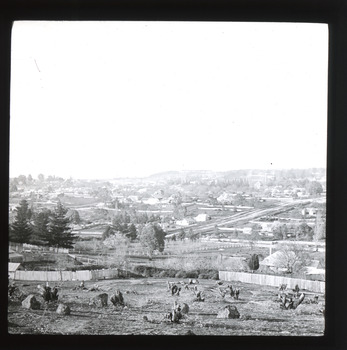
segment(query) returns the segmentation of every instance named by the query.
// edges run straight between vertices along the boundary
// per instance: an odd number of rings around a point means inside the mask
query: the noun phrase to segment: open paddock
[[[29,310],[22,307],[20,301],[9,301],[8,310],[9,334],[24,334],[123,335],[131,334],[138,335],[185,335],[189,330],[197,335],[263,335],[312,336],[322,336],[324,331],[324,317],[320,310],[324,307],[325,302],[323,296],[319,296],[318,304],[312,304],[307,302],[310,296],[295,310],[282,310],[277,299],[278,288],[238,282],[230,282],[234,288],[240,288],[240,296],[238,301],[228,296],[222,298],[216,291],[216,281],[210,280],[200,280],[197,286],[198,290],[204,292],[205,302],[194,302],[194,295],[192,291],[182,288],[180,296],[172,296],[167,287],[167,280],[179,283],[178,279],[170,279],[142,278],[136,279],[103,280],[96,282],[86,282],[85,287],[90,288],[95,283],[99,285],[100,291],[91,291],[78,289],[79,282],[63,282],[58,284],[59,292],[59,301],[69,306],[72,314],[66,316],[60,315],[55,312],[57,305],[52,303],[45,310],[42,298],[38,294],[37,286],[38,282],[30,282],[16,283],[22,292],[28,294],[33,293],[42,304],[40,310]],[[118,289],[122,292],[126,307],[115,306],[110,303],[104,308],[89,305],[90,299],[100,293],[106,293],[110,296]],[[175,301],[189,304],[189,312],[177,323],[173,323],[165,319],[165,315],[170,311]],[[221,319],[217,318],[218,311],[229,304],[236,306],[240,314],[240,319]],[[222,288],[228,282],[223,282]]]

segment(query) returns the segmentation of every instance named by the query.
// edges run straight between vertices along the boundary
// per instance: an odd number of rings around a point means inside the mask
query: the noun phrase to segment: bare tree
[[[275,263],[277,268],[285,269],[285,272],[291,274],[295,272],[299,272],[307,263],[309,258],[302,247],[296,244],[287,244],[282,247],[277,256]]]

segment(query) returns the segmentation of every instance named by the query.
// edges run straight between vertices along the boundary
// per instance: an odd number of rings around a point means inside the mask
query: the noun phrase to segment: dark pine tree
[[[34,244],[39,245],[49,245],[49,244],[51,240],[51,234],[49,230],[49,227],[50,217],[53,213],[49,210],[43,210],[35,215],[34,219],[33,234],[31,238],[31,242]]]
[[[249,267],[252,271],[253,272],[258,269],[259,269],[259,258],[257,254],[253,254],[250,259],[249,262]]]
[[[128,225],[126,236],[128,238],[132,241],[136,239],[137,237],[137,230],[134,224],[129,224],[131,225]]]
[[[33,232],[32,228],[29,222],[28,216],[30,216],[28,205],[28,203],[26,200],[22,200],[19,205],[16,209],[16,214],[15,221],[10,225],[9,230],[9,240],[13,242],[20,243],[30,243],[30,238]]]
[[[61,248],[73,248],[73,243],[78,237],[71,233],[70,222],[70,218],[66,217],[67,212],[68,210],[62,205],[60,201],[59,201],[52,215],[50,216],[49,231],[50,232],[49,239],[50,240],[49,245],[54,247]]]

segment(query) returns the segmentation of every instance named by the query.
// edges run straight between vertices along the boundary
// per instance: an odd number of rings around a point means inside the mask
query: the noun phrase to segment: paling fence
[[[258,274],[247,273],[230,271],[219,271],[219,279],[227,281],[238,281],[248,283],[278,287],[282,284],[287,284],[287,288],[293,289],[297,284],[301,290],[305,290],[314,292],[319,293],[325,293],[325,282],[319,281],[315,281],[303,279],[292,278],[281,276]]]
[[[14,280],[29,281],[81,281],[94,280],[116,278],[120,275],[118,269],[108,269],[106,270],[91,270],[69,271],[18,271],[14,272],[13,278]]]

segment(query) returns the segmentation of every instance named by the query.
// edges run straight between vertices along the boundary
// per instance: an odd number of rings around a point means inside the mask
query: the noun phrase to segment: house
[[[20,263],[16,263],[10,262],[8,264],[8,271],[9,277],[10,279],[14,279],[15,273],[18,270],[23,270],[23,268]]]
[[[316,216],[317,214],[317,208],[304,208],[302,211],[302,215],[305,216],[305,215],[310,216]]]
[[[187,226],[191,225],[195,223],[195,220],[192,218],[185,218],[181,220],[177,220],[176,223],[176,225],[181,226]]]
[[[310,264],[306,267],[305,267],[304,271],[306,278],[312,280],[316,280],[325,281],[325,269],[323,268],[318,260],[312,260]]]
[[[143,200],[143,203],[146,204],[151,205],[155,205],[161,202],[160,201],[160,200],[156,198],[148,198],[147,200]]]
[[[204,222],[208,220],[210,220],[210,216],[206,214],[200,214],[196,216],[195,219],[196,222]]]
[[[259,262],[260,270],[264,272],[268,271],[277,272],[285,272],[288,270],[285,266],[285,261],[288,260],[293,260],[294,262],[295,257],[295,253],[291,251],[285,253],[288,257],[284,256],[284,253],[281,251],[276,251]]]
[[[240,228],[240,230],[241,230],[243,234],[248,234],[248,235],[252,233],[252,228],[250,227],[243,227],[245,228]]]

